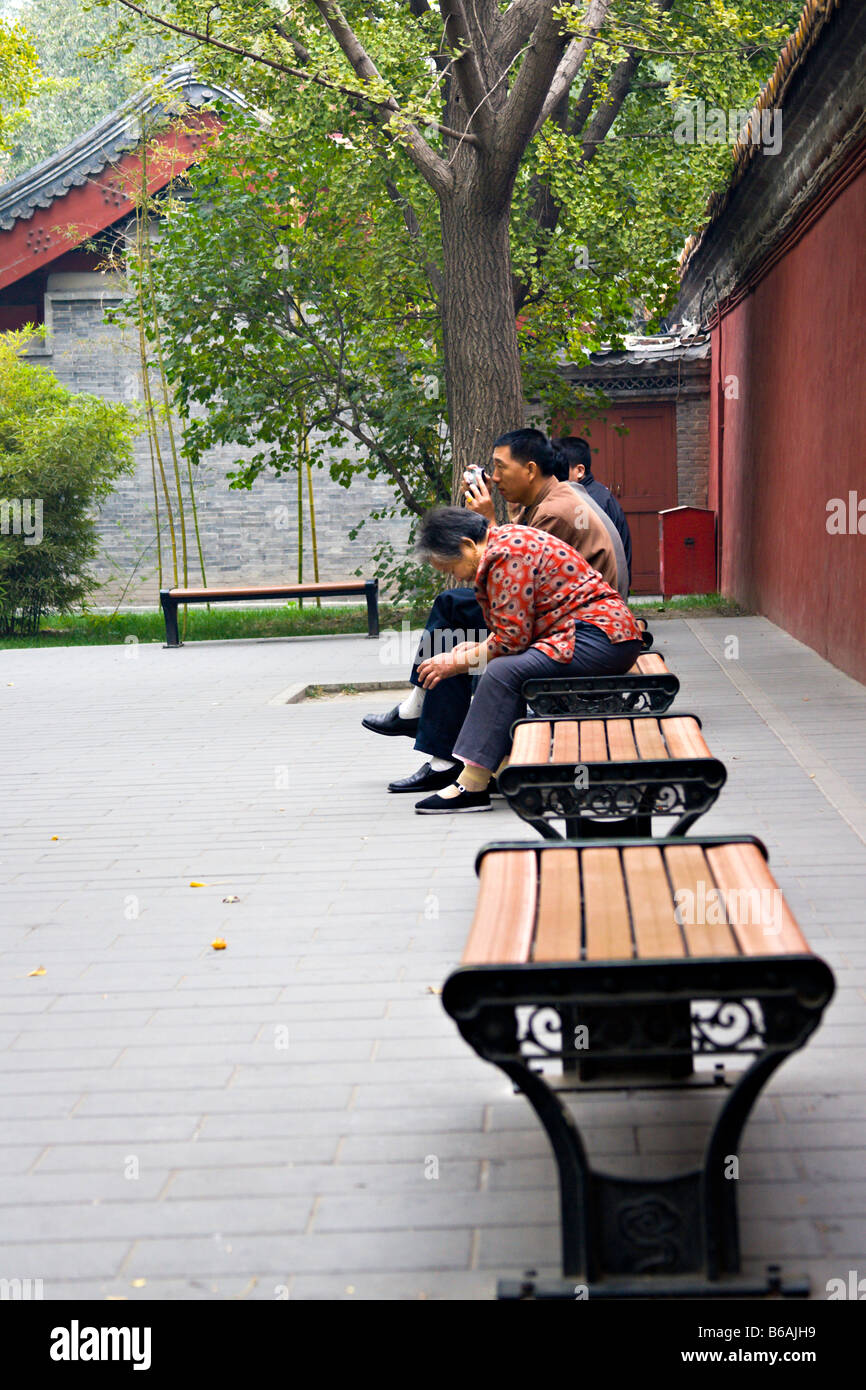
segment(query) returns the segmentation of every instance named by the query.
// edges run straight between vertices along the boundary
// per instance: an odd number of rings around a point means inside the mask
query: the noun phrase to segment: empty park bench
[[[783,1282],[775,1265],[761,1278],[740,1273],[736,1169],[742,1131],[761,1089],[779,1065],[808,1041],[834,991],[833,973],[811,951],[767,866],[762,842],[748,835],[669,840],[574,840],[555,844],[495,843],[482,848],[476,861],[480,882],[476,911],[460,966],[444,983],[443,1005],[481,1058],[499,1066],[532,1105],[552,1144],[559,1177],[562,1279],[500,1281],[500,1298],[538,1298],[807,1295],[808,1281]],[[593,1168],[564,1095],[589,1090],[701,1085],[711,1089],[693,1093],[721,1099],[699,1166],[666,1176],[619,1176]],[[733,1080],[725,1071],[740,1063]]]
[[[523,684],[522,693],[535,715],[542,717],[573,714],[657,713],[667,711],[679,691],[679,680],[668,668],[661,653],[645,652],[639,656],[634,666],[625,674],[605,676],[575,676],[532,679]]]
[[[232,585],[194,588],[177,588],[160,591],[160,602],[164,613],[167,647],[182,646],[179,636],[177,612],[179,605],[249,600],[254,601],[269,598],[291,598],[365,595],[367,608],[368,636],[374,638],[379,636],[378,594],[378,580],[359,580],[340,583],[323,583],[247,586]]]
[[[681,836],[713,805],[726,781],[726,767],[712,755],[701,733],[701,721],[696,715],[684,713],[673,716],[619,714],[602,719],[586,718],[523,719],[516,722],[508,766],[497,776],[498,787],[514,810],[546,838],[561,838],[552,822],[564,819],[567,837],[592,837],[598,835],[652,835],[652,816],[677,817],[668,834]]]

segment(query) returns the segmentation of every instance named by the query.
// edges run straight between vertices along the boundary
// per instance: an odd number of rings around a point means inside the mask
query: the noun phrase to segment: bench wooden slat
[[[622,853],[624,870],[627,883],[637,958],[676,958],[686,956],[685,943],[674,913],[674,906],[660,847],[637,847],[624,849]]]
[[[544,720],[527,722],[519,725],[515,731],[509,762],[509,766],[528,764],[547,764],[550,752],[551,725]]]
[[[581,720],[579,724],[580,750],[580,761],[584,763],[608,761],[608,753],[605,732],[605,722],[601,720]]]
[[[242,598],[260,596],[312,596],[330,594],[365,593],[365,581],[348,581],[341,583],[335,582],[330,583],[290,584],[282,585],[278,583],[258,586],[216,585],[215,586],[179,588],[169,590],[171,598],[181,601],[201,600],[233,597]]]
[[[574,961],[581,958],[580,890],[578,850],[564,850],[559,853],[543,856],[541,861],[538,918],[533,955],[534,961]]]
[[[607,737],[611,761],[636,761],[639,757],[632,731],[631,722],[627,719],[612,719],[607,722]]]
[[[576,763],[580,762],[579,743],[579,725],[577,721],[556,721],[553,727],[553,748],[551,756],[551,763]]]
[[[673,717],[663,718],[659,721],[671,758],[708,758],[712,756],[695,718]]]
[[[649,718],[637,718],[632,721],[632,730],[640,758],[646,760],[667,760],[668,752],[660,731],[658,720]]]
[[[505,851],[485,856],[480,867],[480,885],[475,914],[462,959],[463,964],[485,964],[499,962],[525,963],[529,957],[534,927],[537,885],[536,859],[534,849],[514,851]]]
[[[715,886],[713,876],[702,846],[672,846],[664,845],[663,853],[674,895],[680,892],[692,895],[681,901],[681,913],[684,919],[700,915],[725,918],[724,908],[710,912],[704,910],[708,903],[708,891]],[[739,948],[730,925],[724,920],[704,922],[683,920],[682,930],[685,936],[689,957],[739,955]]]
[[[615,960],[632,959],[634,952],[628,906],[623,879],[619,851],[615,848],[592,848],[581,851],[586,948],[586,960]]]
[[[661,656],[653,653],[645,653],[639,656],[629,674],[669,674],[669,669]]]
[[[782,896],[759,849],[754,845],[735,844],[708,848],[707,857],[717,884],[724,897],[727,914],[743,954],[753,955],[810,953],[810,948]]]

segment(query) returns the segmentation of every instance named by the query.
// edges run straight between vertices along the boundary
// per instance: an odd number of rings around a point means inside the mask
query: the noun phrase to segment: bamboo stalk
[[[315,582],[319,583],[319,571],[315,511],[312,476],[309,451],[309,435],[305,429],[303,450],[306,467],[311,533],[311,540]],[[321,609],[321,597],[317,595],[316,600],[316,606]],[[302,419],[306,419],[302,408]]]
[[[150,383],[144,315],[144,303],[142,285],[143,243],[143,199],[138,199],[136,209],[137,298],[139,348],[146,418],[152,458],[156,458],[165,501],[171,541],[173,580],[174,586],[178,585],[177,542],[173,511],[155,421],[155,414]],[[142,155],[142,188],[146,187],[146,155]]]
[[[153,280],[149,217],[145,205],[143,238],[147,271],[147,284],[160,384],[165,409],[164,414],[173,466],[178,501],[179,521],[181,537],[183,580],[186,587],[189,583],[188,566],[188,551],[185,513],[179,462],[175,436],[171,418],[171,410],[164,364]]]
[[[148,431],[148,439],[152,478],[154,501],[154,514],[155,518],[158,566],[159,590],[163,589],[163,566],[161,532],[161,519],[159,513],[159,500],[156,476],[156,470],[152,440]]]
[[[297,509],[298,551],[298,584],[303,583],[303,473],[299,456],[298,463],[298,486]],[[298,601],[299,610],[303,609],[303,597],[299,594]]]

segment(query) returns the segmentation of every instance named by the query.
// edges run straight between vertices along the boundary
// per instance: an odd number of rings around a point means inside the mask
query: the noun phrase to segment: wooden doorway
[[[592,451],[594,477],[610,489],[627,516],[632,539],[633,553],[631,592],[638,594],[659,594],[658,512],[678,504],[675,406],[673,402],[635,403],[614,406],[595,419],[573,421],[568,431],[586,439]]]

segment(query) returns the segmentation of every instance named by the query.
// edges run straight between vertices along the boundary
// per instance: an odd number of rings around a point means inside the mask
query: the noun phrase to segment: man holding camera
[[[410,678],[413,689],[407,699],[384,715],[369,715],[362,720],[363,727],[386,736],[408,736],[427,761],[411,776],[389,784],[389,792],[430,793],[452,784],[461,764],[453,756],[454,743],[468,711],[472,695],[472,679],[469,673],[444,681],[425,692],[418,676],[419,663],[462,642],[483,642],[487,635],[485,620],[472,588],[452,588],[439,595],[431,608]],[[465,507],[495,521],[494,505],[486,482],[492,481],[509,507],[512,521],[546,531],[573,546],[614,589],[618,588],[617,562],[610,536],[597,511],[586,504],[569,484],[555,477],[561,456],[540,430],[524,429],[504,433],[494,444],[491,480],[475,469],[464,475]]]

